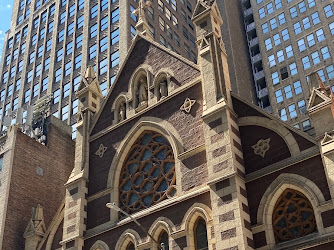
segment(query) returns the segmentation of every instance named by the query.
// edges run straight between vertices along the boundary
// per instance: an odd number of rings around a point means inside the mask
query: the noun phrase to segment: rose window
[[[176,193],[176,187],[175,164],[174,155],[171,147],[167,140],[161,135],[155,132],[144,132],[136,141],[130,150],[120,174],[120,191],[119,195],[120,199],[120,207],[125,211],[129,213],[133,213],[145,208],[147,208],[167,198],[174,196]]]
[[[286,241],[298,238],[306,235],[316,231],[316,223],[313,209],[311,204],[307,198],[301,193],[295,190],[287,189],[283,193],[278,200],[274,209],[273,218],[273,226],[275,237],[277,243]]]

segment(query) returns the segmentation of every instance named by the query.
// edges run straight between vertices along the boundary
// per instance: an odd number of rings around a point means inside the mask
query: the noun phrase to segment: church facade
[[[218,249],[334,249],[334,239],[334,138],[331,132],[334,128],[332,93],[324,86],[316,75],[310,76],[312,89],[308,110],[315,126],[315,137],[311,136],[292,127],[230,92],[231,88],[226,55],[221,37],[222,20],[215,1],[198,1],[193,18],[196,28],[198,47],[198,64],[194,64],[151,40],[147,33],[144,20],[115,81],[114,86],[100,107],[102,94],[92,66],[88,68],[77,93],[80,102],[77,129],[74,168],[65,185],[66,191],[64,202],[49,227],[26,240],[26,249],[75,249],[100,250],[161,249],[161,242],[164,249]],[[30,226],[30,235],[34,234],[34,228]]]

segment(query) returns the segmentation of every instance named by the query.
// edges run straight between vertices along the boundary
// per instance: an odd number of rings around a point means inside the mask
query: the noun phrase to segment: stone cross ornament
[[[139,4],[137,9],[133,11],[133,15],[137,16],[139,17],[138,21],[143,20],[145,20],[145,12],[144,14],[145,9],[146,9],[150,6],[152,2],[148,0],[149,1],[139,0]]]

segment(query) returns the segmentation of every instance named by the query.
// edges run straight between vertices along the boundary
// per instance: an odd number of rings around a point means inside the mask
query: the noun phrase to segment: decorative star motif
[[[269,149],[270,147],[269,142],[270,142],[270,138],[269,138],[265,140],[263,139],[261,139],[254,145],[251,147],[254,149],[254,153],[257,155],[259,155],[263,157],[264,158],[265,154]]]
[[[102,145],[104,144],[100,144],[99,148],[96,152],[95,154],[99,156],[101,158],[102,158],[107,149],[108,148]]]
[[[180,108],[180,110],[185,111],[185,112],[189,113],[193,105],[195,104],[196,100],[192,100],[188,98],[184,101],[184,103]]]

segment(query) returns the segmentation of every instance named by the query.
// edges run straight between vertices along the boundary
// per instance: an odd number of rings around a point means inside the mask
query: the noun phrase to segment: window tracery
[[[301,193],[295,190],[287,189],[283,193],[279,198],[275,206],[273,214],[273,228],[276,242],[278,243],[298,238],[309,234],[317,230],[315,218],[313,208],[309,200]]]
[[[152,131],[145,131],[136,141],[130,150],[120,174],[119,194],[120,206],[123,210],[129,213],[133,213],[151,206],[167,198],[174,196],[176,193],[175,183],[176,185],[175,164],[174,155],[171,147],[167,140],[160,134]]]

